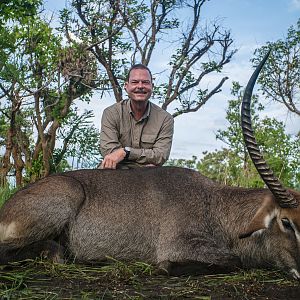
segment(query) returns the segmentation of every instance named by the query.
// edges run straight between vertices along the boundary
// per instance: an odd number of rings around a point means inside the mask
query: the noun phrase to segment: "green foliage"
[[[0,5],[0,24],[2,24],[7,21],[12,20],[18,20],[21,22],[36,14],[37,10],[40,6],[42,2],[41,0],[1,0]]]
[[[0,208],[4,203],[4,202],[10,198],[16,191],[16,188],[12,188],[11,186],[7,184],[8,185],[6,185],[2,187],[0,187]]]
[[[170,166],[181,167],[193,169],[196,169],[197,159],[197,157],[196,156],[192,156],[192,159],[170,159],[163,165],[166,166]]]
[[[204,175],[221,183],[235,186],[252,187],[263,187],[264,184],[260,177],[251,160],[245,147],[240,122],[240,107],[243,93],[242,88],[237,82],[233,82],[232,95],[238,98],[229,101],[226,117],[229,126],[224,130],[217,130],[216,137],[227,145],[220,150],[216,150],[212,152],[204,152],[203,158],[199,160],[194,155],[191,160],[181,159],[174,159],[170,160],[165,164],[168,165],[196,169]],[[266,117],[262,119],[259,118],[258,112],[262,112],[264,108],[259,102],[258,97],[254,94],[251,105],[251,113],[256,140],[267,162],[276,175],[284,185],[300,189],[300,159],[299,155],[300,149],[300,138],[286,133],[284,124],[273,118]]]
[[[31,181],[35,181],[37,179],[42,177],[43,169],[43,156],[41,152],[40,151],[37,158],[33,159],[32,160],[30,165],[27,165],[24,171],[23,182],[23,184],[27,184],[31,182]]]
[[[5,183],[4,178],[9,174],[18,173],[17,186],[55,172],[71,168],[67,161],[69,152],[60,150],[58,145],[66,142],[57,140],[57,132],[61,126],[66,126],[69,113],[75,106],[75,100],[89,101],[91,95],[91,91],[96,70],[94,61],[86,50],[84,44],[69,44],[62,40],[62,36],[55,31],[39,12],[41,1],[31,1],[24,1],[23,6],[17,1],[8,1],[16,5],[16,11],[9,14],[6,9],[13,6],[8,5],[5,9],[7,16],[3,17],[0,29],[0,122],[1,126],[0,133],[1,166],[0,170],[1,184]],[[87,144],[90,145],[90,139],[95,136],[95,129],[90,125],[90,131],[86,127],[85,132]],[[81,125],[69,131],[74,135],[80,134]],[[26,6],[28,10],[28,15],[21,17]],[[81,159],[88,154],[86,150]],[[73,123],[69,123],[71,129]]]
[[[261,85],[261,89],[266,97],[270,99],[284,104],[288,110],[300,116],[300,57],[300,18],[296,25],[289,28],[285,39],[280,39],[275,42],[269,42],[264,46],[255,51],[255,57],[252,61],[256,64],[258,63],[269,49],[272,49],[271,53],[263,69],[262,70],[258,81]]]
[[[132,45],[128,39],[124,39],[121,30],[124,24],[118,11],[119,2],[107,1],[96,1],[92,0],[84,1],[72,0],[68,9],[63,9],[60,16],[61,24],[61,31],[71,33],[79,39],[84,46],[96,45],[92,52],[100,62],[98,66],[98,76],[97,87],[104,90],[110,89],[109,78],[107,74],[107,68],[111,68],[114,73],[110,75],[116,78],[124,78],[123,67],[130,64],[127,55],[128,51],[132,51]],[[130,21],[134,26],[138,26],[143,21],[146,5],[135,6],[136,2],[131,0],[126,2],[125,6],[127,11],[130,15]],[[75,42],[70,38],[70,44]],[[103,43],[98,41],[103,39]]]
[[[58,133],[58,139],[64,142],[63,146],[57,149],[54,154],[54,165],[56,170],[61,169],[60,164],[62,163],[61,158],[63,156],[69,158],[70,166],[71,169],[76,168],[94,168],[98,165],[100,160],[99,141],[100,140],[99,131],[93,124],[92,118],[94,117],[92,111],[85,111],[82,115],[78,115],[77,109],[75,108],[68,115]]]
[[[67,33],[70,41],[74,40],[74,36],[85,44],[98,61],[98,74],[97,87],[104,92],[113,91],[117,103],[123,99],[123,92],[122,87],[126,79],[126,75],[131,65],[140,62],[146,65],[150,65],[157,55],[162,55],[161,48],[172,49],[170,56],[165,58],[170,68],[164,71],[161,82],[155,81],[154,98],[161,104],[163,109],[167,109],[171,103],[175,103],[175,116],[197,110],[209,100],[214,94],[219,92],[227,77],[222,78],[217,86],[208,90],[199,88],[201,80],[210,73],[221,72],[225,64],[229,63],[236,50],[231,48],[233,42],[230,32],[223,29],[221,25],[216,22],[212,22],[212,26],[202,26],[202,6],[209,1],[204,0],[188,1],[175,0],[143,1],[138,0],[120,1],[100,1],[90,0],[86,1],[72,0],[69,8],[61,12],[62,31]],[[187,13],[191,16],[188,20],[184,17]],[[159,50],[158,45],[162,46]]]
[[[239,156],[237,156],[235,152],[225,148],[220,149],[210,153],[205,153],[204,157],[197,163],[197,168],[202,174],[207,176],[221,183],[230,185],[252,187],[258,186],[254,179],[250,184],[249,177],[241,176],[243,172],[241,164],[241,160]]]
[[[238,98],[229,101],[226,119],[229,123],[228,127],[224,130],[218,130],[216,137],[225,143],[228,147],[209,153],[205,153],[204,157],[197,163],[197,169],[203,174],[222,183],[232,185],[248,187],[262,187],[264,185],[251,161],[245,148],[240,123],[240,115],[239,111],[243,93],[238,83],[234,83],[232,93]],[[299,187],[300,171],[300,159],[299,155],[300,145],[300,141],[299,137],[290,135],[285,132],[285,127],[283,123],[276,120],[277,119],[266,117],[261,120],[256,112],[263,111],[264,107],[258,103],[258,97],[253,95],[251,106],[253,126],[257,142],[266,160],[276,175],[284,185],[292,187]]]
[[[2,0],[0,3],[0,69],[9,62],[6,61],[9,57],[9,52],[12,52],[18,49],[18,44],[16,44],[19,34],[19,30],[21,30],[22,26],[26,24],[30,21],[32,17],[36,16],[37,11],[40,6],[42,2],[41,0]]]
[[[228,108],[226,112],[226,118],[229,126],[224,130],[217,130],[216,138],[222,141],[229,146],[234,149],[238,153],[244,153],[244,144],[242,132],[240,122],[240,106],[243,93],[241,90],[241,87],[238,82],[233,82],[231,93],[237,99],[233,99],[228,102]],[[257,123],[259,119],[258,113],[264,110],[263,105],[259,101],[256,95],[253,95],[251,103],[251,118],[253,121],[253,127],[255,131],[257,128]]]

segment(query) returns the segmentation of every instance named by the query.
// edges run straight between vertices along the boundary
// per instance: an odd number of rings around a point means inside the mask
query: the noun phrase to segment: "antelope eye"
[[[290,219],[284,218],[282,219],[281,220],[283,225],[285,229],[294,231],[294,230],[289,220]]]

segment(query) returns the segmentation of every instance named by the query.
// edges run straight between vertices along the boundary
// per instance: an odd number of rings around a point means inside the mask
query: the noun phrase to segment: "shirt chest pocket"
[[[148,149],[152,148],[154,144],[156,141],[157,136],[152,134],[143,134],[141,137],[141,144],[142,148]]]
[[[127,146],[131,146],[131,134],[130,130],[127,129],[125,132],[125,130],[121,130],[119,137],[119,140],[121,144],[123,147]]]

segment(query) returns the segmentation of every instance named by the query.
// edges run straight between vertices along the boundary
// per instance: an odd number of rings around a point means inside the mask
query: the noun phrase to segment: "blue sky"
[[[210,16],[217,16],[224,17],[224,24],[231,28],[234,35],[238,43],[252,43],[281,38],[285,34],[288,27],[296,23],[296,22],[300,16],[300,0],[211,0],[205,8]]]
[[[224,27],[231,30],[238,51],[231,63],[224,68],[224,75],[229,77],[224,86],[222,92],[217,95],[212,99],[201,109],[197,112],[180,116],[175,119],[175,131],[173,145],[171,155],[172,158],[191,158],[192,154],[200,158],[203,151],[211,151],[225,145],[215,140],[215,134],[217,130],[226,128],[227,123],[225,117],[227,100],[231,99],[230,93],[231,81],[239,81],[241,85],[245,86],[249,77],[253,71],[251,65],[250,60],[253,56],[254,49],[266,44],[267,41],[273,42],[279,39],[284,39],[288,29],[291,25],[295,25],[300,17],[300,0],[211,0],[205,4],[202,17],[207,20],[221,19]],[[300,130],[300,123],[299,118],[292,117],[282,106],[271,103],[267,108],[265,114],[275,117],[286,122],[289,133],[295,133]],[[100,121],[103,109],[109,105],[114,104],[114,99],[107,98],[99,100],[97,97],[91,102],[89,108],[93,108],[95,115],[95,123],[98,128]],[[45,5],[46,10],[55,12],[64,6],[65,1],[59,0],[48,0]],[[155,63],[155,68],[159,68],[160,64],[163,64],[163,59],[158,57]]]
[[[255,49],[263,45],[268,41],[274,41],[285,38],[288,29],[291,25],[295,25],[300,16],[300,0],[212,0],[205,6],[204,13],[206,10],[205,16],[212,19],[218,17],[223,19],[223,24],[226,28],[230,28],[235,41],[235,45],[239,50],[231,62],[223,71],[230,78],[225,84],[221,93],[217,95],[200,110],[196,113],[188,116],[179,117],[175,122],[175,137],[171,157],[183,157],[188,158],[194,155],[201,157],[201,153],[206,150],[211,151],[226,145],[215,140],[215,134],[217,130],[226,128],[227,122],[225,118],[226,102],[231,98],[230,93],[231,81],[239,81],[241,85],[245,86],[253,70],[249,60],[253,57],[253,53]],[[295,133],[300,130],[300,122],[299,117],[292,117],[283,106],[277,105],[273,102],[267,106],[265,114],[269,116],[274,116],[280,120],[286,122],[288,132]]]

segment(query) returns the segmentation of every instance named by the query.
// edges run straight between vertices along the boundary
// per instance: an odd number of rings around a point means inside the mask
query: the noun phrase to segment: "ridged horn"
[[[271,50],[269,50],[252,75],[247,85],[244,93],[242,105],[241,110],[241,123],[244,139],[245,144],[247,148],[249,154],[259,174],[269,189],[274,195],[276,200],[280,207],[285,208],[294,208],[298,206],[298,201],[284,188],[280,182],[275,176],[273,172],[267,164],[262,155],[257,144],[252,127],[250,107],[253,89],[258,76],[267,59],[269,55]]]

